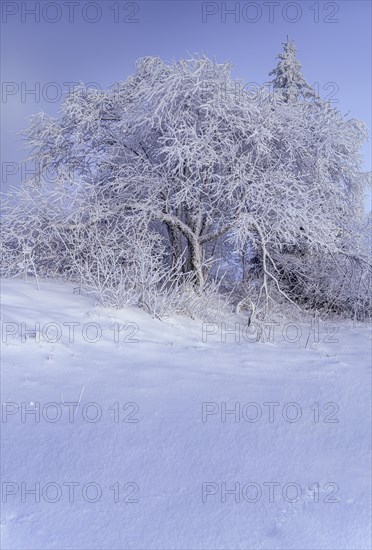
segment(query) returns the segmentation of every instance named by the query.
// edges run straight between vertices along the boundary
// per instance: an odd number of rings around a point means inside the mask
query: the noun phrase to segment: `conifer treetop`
[[[279,61],[277,67],[270,72],[269,76],[273,75],[276,77],[270,82],[273,86],[274,90],[282,90],[283,96],[286,102],[301,99],[319,99],[313,88],[306,81],[301,71],[301,64],[297,58],[297,50],[293,41],[287,36],[287,40],[283,45],[283,52],[276,57]]]

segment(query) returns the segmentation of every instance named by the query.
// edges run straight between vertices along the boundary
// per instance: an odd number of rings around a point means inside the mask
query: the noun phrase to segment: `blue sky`
[[[96,2],[80,1],[3,1],[2,6],[2,165],[2,188],[7,189],[9,185],[17,185],[24,176],[18,163],[26,156],[18,133],[25,125],[27,116],[40,110],[55,115],[71,83],[80,81],[96,83],[103,88],[124,79],[133,72],[135,60],[142,56],[156,55],[166,60],[183,58],[194,52],[206,53],[220,61],[229,60],[235,64],[234,75],[249,82],[263,83],[269,80],[268,74],[276,64],[276,58],[287,35],[295,40],[304,75],[310,84],[318,83],[320,95],[330,97],[342,112],[364,120],[371,131],[371,34],[371,2],[367,0],[328,2],[245,1],[203,2],[197,0],[116,2],[112,0]],[[369,142],[363,149],[365,169],[370,169],[371,161]],[[26,90],[37,90],[33,94]]]

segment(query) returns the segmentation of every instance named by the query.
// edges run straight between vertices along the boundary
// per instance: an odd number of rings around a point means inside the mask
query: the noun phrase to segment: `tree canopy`
[[[116,87],[103,92],[80,86],[68,96],[57,119],[43,113],[33,116],[25,136],[40,172],[19,191],[16,206],[10,201],[4,225],[5,274],[12,275],[31,269],[40,274],[74,278],[95,287],[101,297],[108,288],[124,297],[144,295],[144,289],[176,289],[184,278],[200,292],[218,276],[219,268],[228,265],[234,273],[227,286],[241,304],[288,300],[300,305],[312,296],[312,307],[332,307],[340,311],[366,308],[362,297],[371,270],[361,232],[366,222],[362,204],[367,180],[361,169],[360,147],[367,135],[363,123],[345,117],[316,95],[302,75],[293,42],[285,43],[272,83],[278,93],[272,94],[264,87],[254,94],[232,79],[230,63],[219,63],[204,56],[168,63],[150,56],[137,61],[135,73]],[[346,278],[351,286],[358,281],[363,289],[353,298],[345,285]],[[247,280],[244,264],[248,257],[255,260]],[[319,263],[326,271],[319,277]]]

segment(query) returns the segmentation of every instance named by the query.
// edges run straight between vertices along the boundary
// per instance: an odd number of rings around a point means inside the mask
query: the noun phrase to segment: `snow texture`
[[[8,549],[221,549],[370,549],[370,329],[365,325],[347,322],[335,327],[320,321],[319,335],[309,324],[290,328],[283,339],[283,327],[279,326],[272,342],[246,336],[237,343],[230,333],[223,342],[223,327],[179,317],[160,322],[134,306],[120,311],[95,306],[93,299],[74,293],[72,284],[40,281],[40,291],[33,280],[3,280],[2,457],[2,547]],[[40,502],[35,502],[35,495],[24,491],[40,483]],[[52,343],[54,326],[46,323],[57,323],[62,332],[60,340]],[[31,413],[24,415],[25,410],[41,410],[39,423]],[[69,402],[79,402],[69,422]],[[129,324],[117,336],[114,323]],[[68,323],[76,322],[73,338],[69,337]],[[223,407],[237,410],[236,416],[223,413]],[[297,342],[289,343],[299,328],[302,334]],[[92,421],[98,410],[103,414],[97,422]],[[273,403],[271,422],[267,403]],[[98,329],[103,332],[93,343]]]

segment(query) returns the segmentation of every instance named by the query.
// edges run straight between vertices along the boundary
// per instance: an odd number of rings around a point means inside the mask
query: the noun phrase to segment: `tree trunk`
[[[190,258],[192,270],[195,276],[195,281],[197,288],[202,288],[204,284],[203,263],[203,251],[202,246],[197,238],[195,238],[189,241],[191,252]]]
[[[177,263],[182,254],[181,235],[179,230],[167,222],[166,224],[168,231],[169,239],[171,248],[172,256],[172,266],[174,267]],[[183,261],[184,266],[185,261]]]

